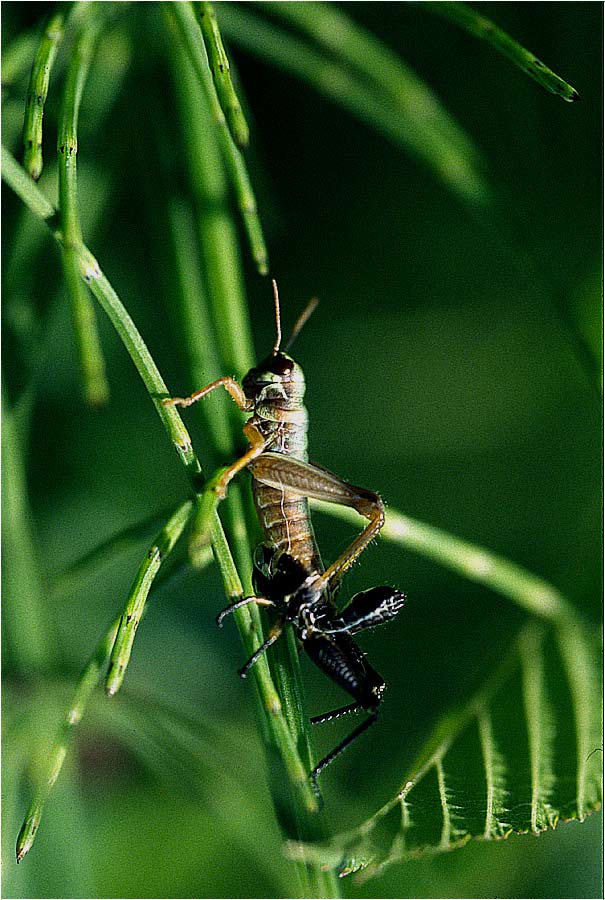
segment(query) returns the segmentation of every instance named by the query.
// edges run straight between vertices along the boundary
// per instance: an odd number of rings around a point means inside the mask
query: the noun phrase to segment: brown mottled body
[[[304,498],[294,497],[283,491],[269,487],[254,479],[253,484],[253,495],[261,526],[267,541],[278,550],[289,554],[298,560],[308,573],[325,571],[323,566],[311,524],[308,501]]]
[[[254,414],[248,422],[264,439],[268,451],[306,462],[308,417],[303,403],[304,393],[304,380],[297,364],[283,353],[277,353],[250,371],[243,380],[243,387],[247,397],[254,405]],[[287,553],[297,559],[309,574],[313,572],[322,573],[324,569],[312,527],[307,497],[291,492],[284,483],[283,487],[271,486],[262,480],[263,463],[260,455],[251,465],[253,497],[266,542],[280,552]]]

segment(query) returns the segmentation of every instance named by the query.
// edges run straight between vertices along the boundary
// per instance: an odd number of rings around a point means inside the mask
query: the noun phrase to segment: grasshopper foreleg
[[[162,401],[165,406],[176,406],[187,407],[194,404],[217,388],[223,386],[227,391],[242,411],[252,411],[253,405],[248,399],[239,383],[229,376],[223,376],[185,398],[177,397],[171,398],[167,398]]]
[[[242,429],[251,446],[243,455],[228,466],[218,470],[206,483],[202,492],[198,499],[199,513],[196,518],[194,531],[196,535],[192,539],[192,547],[196,549],[205,543],[210,527],[210,523],[220,501],[225,498],[230,481],[252,461],[266,450],[270,443],[252,422],[248,422]],[[232,378],[225,376],[185,398],[168,398],[162,402],[167,406],[189,406],[206,396],[217,387],[224,386],[241,410],[250,411],[251,406],[241,386]]]

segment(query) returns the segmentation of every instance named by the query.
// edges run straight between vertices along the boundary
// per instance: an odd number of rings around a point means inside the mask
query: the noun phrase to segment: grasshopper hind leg
[[[366,711],[369,717],[360,724],[317,764],[310,774],[310,779],[317,797],[319,794],[317,780],[320,774],[378,719],[378,711],[385,686],[384,680],[369,663],[353,639],[346,633],[328,634],[316,633],[303,642],[306,652],[319,668],[330,678],[350,694],[355,702],[311,719],[311,724],[318,724],[360,711]]]
[[[378,709],[375,709],[364,722],[359,725],[319,762],[311,772],[309,776],[311,783],[316,794],[319,795],[319,789],[317,784],[317,780],[319,776],[325,769],[330,764],[349,746],[378,720]],[[357,709],[362,708],[357,704]]]

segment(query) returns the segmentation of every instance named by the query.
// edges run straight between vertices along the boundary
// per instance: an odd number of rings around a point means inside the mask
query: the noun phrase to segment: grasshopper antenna
[[[278,289],[276,280],[272,278],[273,295],[274,299],[276,326],[276,341],[273,350],[273,356],[277,355],[280,349],[282,333],[281,330],[281,326],[280,303]]]
[[[286,345],[285,349],[286,353],[291,347],[295,340],[310,317],[315,310],[319,302],[318,298],[314,297],[309,302],[302,312],[294,326]]]

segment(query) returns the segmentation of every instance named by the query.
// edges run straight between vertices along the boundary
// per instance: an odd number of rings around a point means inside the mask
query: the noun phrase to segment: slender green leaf
[[[121,617],[112,652],[105,684],[107,694],[111,696],[115,695],[123,682],[131,654],[135,636],[144,610],[148,595],[161,566],[166,560],[190,519],[193,508],[193,501],[186,501],[176,510],[157,535],[148,550],[140,566],[130,591]]]
[[[46,223],[57,240],[61,240],[61,235],[55,221],[57,214],[53,205],[32,181],[24,170],[14,158],[8,149],[2,144],[2,177],[32,212]]]
[[[63,14],[59,12],[52,17],[45,30],[34,59],[29,83],[23,134],[24,156],[24,168],[36,182],[41,175],[43,166],[42,143],[42,131],[44,108],[47,99],[49,82],[54,61],[63,33]]]
[[[212,81],[207,55],[192,7],[189,3],[168,4],[163,5],[169,20],[176,25],[199,80],[199,88],[204,94],[217,130],[218,140],[227,176],[232,184],[238,206],[247,235],[252,257],[260,274],[268,274],[268,255],[252,186],[243,157],[233,141]]]
[[[249,130],[231,78],[229,61],[225,51],[213,6],[211,2],[197,2],[195,6],[211,68],[216,92],[231,133],[232,138],[240,147],[244,147],[248,144],[249,136]]]
[[[578,92],[535,56],[489,19],[465,3],[452,0],[445,2],[434,2],[427,0],[425,5],[478,38],[486,41],[547,90],[568,102],[573,102],[580,99]]]
[[[96,17],[95,10],[91,7],[91,14],[84,23],[69,63],[60,116],[57,145],[59,169],[59,206],[63,239],[62,254],[65,276],[71,301],[72,317],[86,400],[93,406],[104,406],[109,398],[109,391],[93,302],[80,276],[77,247],[83,243],[78,207],[77,184],[78,124],[81,99],[95,47],[101,30],[102,20]]]

